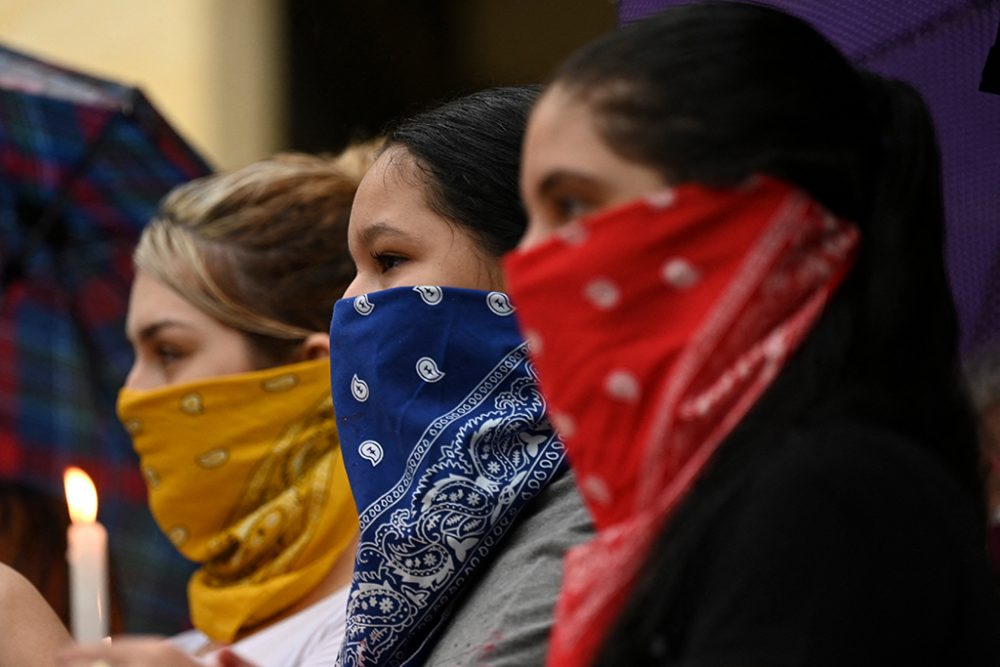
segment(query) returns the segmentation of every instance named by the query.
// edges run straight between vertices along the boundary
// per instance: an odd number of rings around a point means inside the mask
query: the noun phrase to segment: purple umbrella
[[[868,0],[769,0],[765,3],[807,20],[843,50],[856,63],[881,74],[909,82],[921,92],[930,107],[935,120],[941,146],[947,230],[947,256],[950,279],[960,315],[962,349],[966,353],[1000,337],[1000,135],[1000,95],[980,90],[980,80],[1000,23],[1000,0],[910,0],[906,2],[872,2]],[[620,0],[619,17],[622,23],[634,21],[671,5],[685,4],[677,0]]]

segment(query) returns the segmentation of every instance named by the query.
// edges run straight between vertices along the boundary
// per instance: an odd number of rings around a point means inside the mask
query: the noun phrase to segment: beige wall
[[[140,86],[163,114],[216,168],[239,166],[272,153],[283,145],[283,105],[280,0],[0,0],[0,41],[70,67]]]

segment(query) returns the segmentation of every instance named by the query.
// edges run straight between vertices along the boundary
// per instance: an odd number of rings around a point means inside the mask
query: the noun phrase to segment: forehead
[[[362,222],[386,213],[411,208],[415,206],[426,208],[423,176],[413,157],[402,147],[391,147],[381,154],[364,176],[358,188],[352,209],[351,222]]]
[[[572,135],[578,132],[582,117],[586,116],[589,112],[581,101],[574,98],[561,87],[557,85],[548,90],[542,95],[530,114],[526,134],[526,143],[536,143],[560,139],[567,135]]]
[[[397,238],[404,237],[421,245],[434,245],[443,238],[451,238],[459,229],[448,219],[434,211],[427,202],[426,186],[426,176],[411,155],[404,148],[394,147],[383,153],[364,177],[359,187],[352,206],[349,227],[349,244],[353,247],[370,243],[376,238],[388,237],[390,232]]]
[[[578,96],[557,85],[548,90],[541,98],[530,117],[525,140],[522,175],[526,178],[539,176],[540,171],[558,168],[567,169],[584,166],[606,154],[613,155],[597,130],[596,118],[590,105]]]
[[[187,322],[193,325],[224,326],[193,305],[172,289],[142,269],[137,269],[132,286],[127,313],[127,329],[131,335],[139,329],[164,319]]]
[[[620,155],[608,144],[600,130],[601,120],[591,100],[585,99],[586,95],[564,89],[557,85],[544,95],[530,121],[524,151],[522,170],[522,192],[525,202],[530,206],[556,184],[572,180],[585,181],[600,188],[603,193],[603,205],[620,203],[658,190],[669,185],[656,168]]]

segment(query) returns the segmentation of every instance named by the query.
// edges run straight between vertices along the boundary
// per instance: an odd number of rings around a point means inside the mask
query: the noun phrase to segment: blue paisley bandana
[[[346,667],[421,665],[468,579],[483,566],[524,507],[564,470],[564,449],[546,419],[544,402],[507,294],[431,286],[395,288],[337,302],[331,329],[332,387],[341,447],[359,514],[361,533],[347,613],[346,637],[337,663]]]

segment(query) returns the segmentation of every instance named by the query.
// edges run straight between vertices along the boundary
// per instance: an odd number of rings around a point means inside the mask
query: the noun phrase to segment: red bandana
[[[772,178],[756,177],[744,188],[721,191],[686,185],[561,228],[556,237],[535,248],[510,255],[505,262],[507,283],[550,406],[550,418],[565,442],[582,493],[597,526],[596,538],[568,552],[547,664],[560,667],[589,665],[622,606],[660,528],[721,442],[767,388],[810,329],[851,265],[858,237],[855,227],[834,217],[803,193]]]

